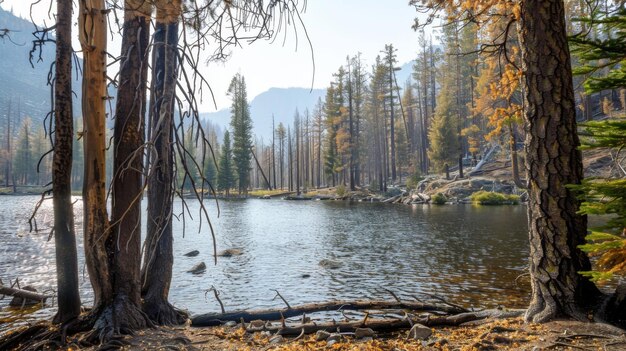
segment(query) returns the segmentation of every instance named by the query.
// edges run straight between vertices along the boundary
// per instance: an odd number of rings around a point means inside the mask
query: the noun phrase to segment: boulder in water
[[[324,268],[331,269],[337,269],[341,267],[342,265],[343,264],[339,261],[336,261],[328,259],[321,259],[323,260],[319,261],[319,265]]]
[[[198,250],[194,250],[187,253],[183,255],[185,256],[188,257],[194,257],[199,255],[199,251]]]
[[[189,273],[196,274],[200,274],[205,272],[206,270],[206,265],[204,262],[200,262],[202,263],[197,264],[187,271]]]
[[[243,253],[241,249],[233,248],[229,249],[228,249],[220,251],[217,254],[217,256],[225,257],[229,257],[236,256],[244,254]]]

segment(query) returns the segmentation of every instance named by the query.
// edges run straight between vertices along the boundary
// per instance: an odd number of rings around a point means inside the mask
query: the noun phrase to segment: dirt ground
[[[175,328],[162,328],[143,331],[123,341],[129,345],[123,347],[124,350],[163,350],[268,351],[321,350],[370,351],[387,350],[391,351],[428,350],[626,350],[626,331],[602,323],[585,323],[565,320],[552,322],[545,324],[527,324],[518,318],[488,321],[478,325],[470,325],[458,327],[435,328],[432,335],[426,340],[412,340],[407,338],[408,331],[401,331],[392,334],[378,335],[368,341],[356,340],[352,335],[343,335],[342,340],[329,346],[326,341],[315,342],[315,335],[305,336],[299,339],[276,337],[260,332],[249,334],[240,326],[198,328],[186,326]]]

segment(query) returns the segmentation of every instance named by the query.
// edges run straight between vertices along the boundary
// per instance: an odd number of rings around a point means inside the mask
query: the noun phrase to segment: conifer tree
[[[226,196],[230,196],[230,191],[235,185],[235,176],[232,162],[233,154],[231,147],[230,134],[228,130],[225,130],[224,137],[221,152],[219,163],[219,167],[217,179],[217,187],[219,191],[225,192]]]
[[[582,272],[595,280],[611,279],[613,275],[622,276],[626,275],[626,265],[624,259],[626,255],[626,184],[624,168],[624,159],[621,153],[626,146],[626,121],[621,117],[609,120],[588,122],[583,126],[582,138],[583,148],[603,148],[610,151],[613,157],[617,171],[612,176],[604,178],[588,178],[577,189],[583,202],[581,206],[581,213],[601,216],[607,219],[604,225],[592,229],[591,234],[586,237],[588,243],[582,246],[583,250],[593,255],[598,255],[597,270]],[[585,93],[589,95],[606,90],[618,89],[626,87],[626,77],[624,65],[626,53],[623,49],[626,45],[626,8],[617,6],[606,12],[596,12],[590,17],[580,20],[593,28],[602,25],[611,28],[609,35],[602,37],[586,36],[583,32],[570,38],[573,52],[582,64],[575,72],[586,77],[585,84]],[[624,307],[610,305],[607,309],[611,320],[623,320]]]
[[[237,73],[231,81],[228,91],[228,93],[232,100],[231,111],[231,124],[233,135],[233,159],[238,178],[238,194],[247,193],[250,183],[250,164],[252,157],[251,153],[252,143],[252,122],[247,97],[246,85],[244,77]]]

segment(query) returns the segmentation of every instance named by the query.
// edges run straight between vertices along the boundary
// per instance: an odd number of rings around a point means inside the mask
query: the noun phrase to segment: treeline
[[[14,188],[18,186],[43,186],[51,182],[51,158],[42,157],[51,149],[51,144],[43,125],[34,124],[29,116],[24,115],[21,111],[21,103],[7,100],[3,104],[4,112],[4,122],[0,129],[0,134],[2,138],[2,145],[0,149],[0,186]]]
[[[386,191],[388,184],[395,184],[433,172],[456,171],[459,177],[464,177],[464,168],[476,165],[492,146],[499,145],[510,162],[515,183],[522,188],[526,186],[521,168],[523,161],[522,145],[525,138],[523,123],[523,103],[521,51],[517,31],[510,29],[511,8],[499,4],[494,6],[500,17],[492,19],[482,26],[468,25],[452,21],[435,34],[441,44],[435,45],[422,26],[419,30],[417,53],[411,79],[398,83],[396,76],[397,67],[396,50],[391,44],[385,46],[370,66],[366,65],[360,54],[347,58],[346,63],[339,67],[328,87],[325,99],[318,102],[313,111],[295,111],[292,124],[273,126],[273,140],[256,140],[253,150],[259,162],[251,162],[251,188],[285,189],[298,192],[308,189],[341,185],[354,189],[365,186],[373,190]],[[582,75],[574,78],[577,119],[586,121],[619,115],[626,109],[626,90],[613,88],[591,93],[586,92],[582,83],[590,76]],[[609,26],[591,25],[583,18],[589,18],[591,10],[611,12],[610,4],[603,2],[592,6],[580,1],[566,1],[566,22],[569,35],[586,32],[591,37],[601,37],[612,30]],[[574,71],[583,67],[577,58],[572,57]],[[604,74],[605,69],[593,74]]]

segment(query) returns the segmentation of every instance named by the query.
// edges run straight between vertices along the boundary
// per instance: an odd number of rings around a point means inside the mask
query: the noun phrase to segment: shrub
[[[406,186],[408,190],[415,189],[416,189],[419,182],[423,180],[423,178],[419,173],[415,173],[410,176],[409,177],[406,182]]]
[[[482,205],[498,205],[515,204],[519,204],[520,200],[519,196],[515,195],[508,195],[506,194],[481,190],[475,193],[470,196],[472,202],[478,203]]]
[[[341,184],[336,187],[336,193],[338,197],[342,197],[346,195],[346,189],[345,185]]]
[[[431,202],[436,205],[444,205],[447,201],[447,199],[445,195],[441,193],[437,193],[431,198]]]

